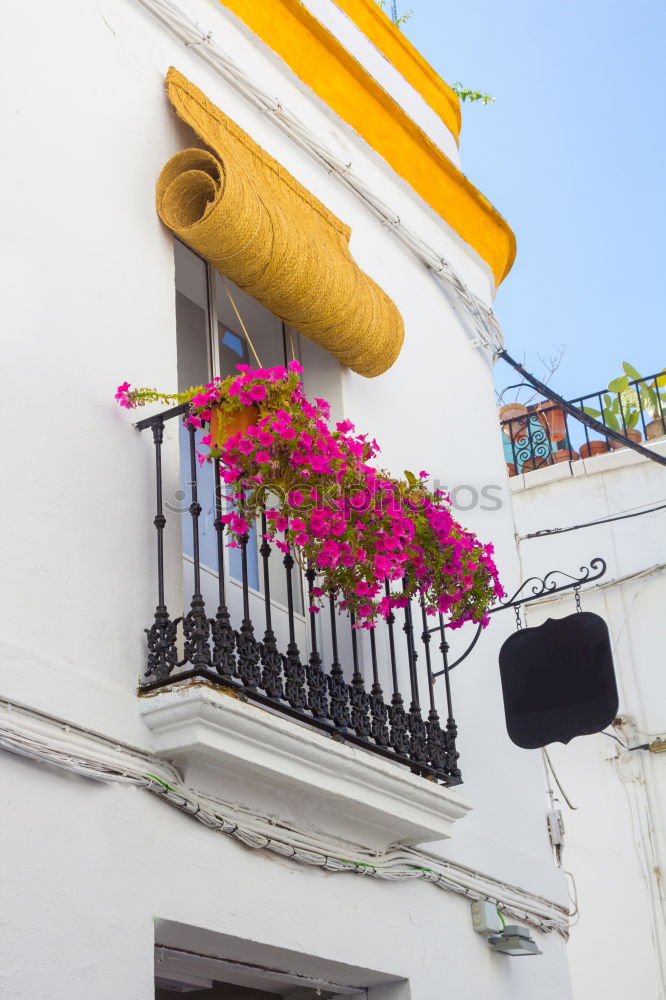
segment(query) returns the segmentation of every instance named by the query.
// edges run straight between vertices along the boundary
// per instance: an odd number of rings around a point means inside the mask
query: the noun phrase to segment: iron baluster
[[[647,440],[647,433],[644,408],[643,405],[643,396],[639,383],[633,383],[637,396],[637,400],[641,421],[643,438]]]
[[[223,680],[231,684],[236,669],[235,648],[235,638],[226,601],[224,567],[224,547],[223,534],[221,484],[219,459],[214,461],[215,479],[215,522],[218,574],[218,606],[215,618],[210,620],[213,647],[212,652],[212,664]]]
[[[666,423],[664,420],[664,414],[658,379],[655,375],[654,382],[654,389],[655,397],[659,414],[659,419],[661,423],[661,433],[666,432]]]
[[[401,755],[409,753],[410,742],[407,715],[404,708],[403,698],[399,692],[394,632],[395,616],[391,608],[386,618],[388,634],[393,690],[389,711],[390,731],[390,745],[397,754]],[[385,595],[390,597],[390,588],[388,580],[385,580]]]
[[[316,612],[310,609],[309,613],[310,619],[311,651],[306,671],[308,686],[308,697],[307,706],[315,717],[328,718],[329,714],[327,692],[327,680],[321,666],[322,662],[318,649],[317,638]],[[306,577],[308,584],[309,592],[311,592],[315,579],[316,573],[313,567],[309,566],[306,572]]]
[[[289,641],[286,654],[282,657],[285,679],[285,696],[290,705],[295,708],[305,708],[307,704],[305,688],[306,672],[300,658],[300,653],[295,638],[293,592],[293,575],[294,560],[289,546],[284,557],[283,563],[286,574],[288,613]]]
[[[411,700],[408,716],[408,722],[410,737],[410,758],[417,763],[426,763],[428,757],[426,727],[422,718],[419,700],[418,680],[416,664],[418,655],[414,646],[413,625],[411,603],[408,599],[404,609],[404,620],[403,631],[405,631],[410,680]],[[409,582],[404,579],[403,586],[406,590]]]
[[[272,616],[270,588],[269,560],[271,548],[267,538],[267,523],[265,511],[261,512],[261,521],[262,543],[259,550],[262,560],[264,591],[265,623],[264,639],[260,644],[260,658],[262,667],[261,680],[261,686],[269,697],[277,699],[285,698],[282,681],[282,662],[272,625]]]
[[[369,713],[370,705],[370,699],[365,689],[363,677],[359,669],[358,647],[357,643],[358,639],[354,613],[350,613],[351,642],[352,646],[353,673],[349,690],[351,710],[351,726],[359,737],[366,738],[370,735],[371,729]]]
[[[376,645],[375,629],[371,629],[369,633],[373,678],[370,696],[371,728],[372,739],[380,746],[389,746],[388,716],[388,709],[384,701],[384,697],[381,685],[379,681]]]
[[[249,537],[247,532],[240,538],[243,612],[243,618],[240,630],[235,632],[237,655],[237,674],[244,686],[251,690],[256,690],[261,681],[260,648],[254,634],[254,626],[250,617],[247,554],[247,548]]]
[[[329,595],[329,602],[332,650],[333,658],[330,671],[327,679],[330,700],[329,709],[330,717],[336,727],[343,730],[349,728],[351,724],[349,709],[349,696],[348,687],[344,679],[343,671],[338,659],[337,622],[335,596],[332,591]]]
[[[166,519],[163,513],[163,500],[161,450],[163,441],[164,421],[160,417],[151,424],[155,451],[156,489],[156,512],[153,523],[156,530],[157,550],[158,600],[155,610],[153,625],[145,631],[147,635],[148,654],[145,676],[153,676],[158,680],[164,680],[179,663],[177,648],[177,628],[182,618],[171,621],[165,601],[164,574],[164,555],[163,534],[166,523]]]
[[[197,464],[195,427],[188,427],[189,441],[191,502],[189,508],[192,527],[193,562],[193,592],[190,609],[183,619],[184,647],[184,658],[195,667],[204,667],[212,665],[211,649],[209,640],[211,629],[210,622],[206,615],[204,599],[201,593],[200,551],[199,544],[199,519],[202,509],[198,501]]]
[[[446,734],[441,729],[439,716],[436,709],[434,688],[435,682],[433,674],[430,648],[431,634],[428,623],[424,599],[420,599],[423,631],[421,637],[424,645],[428,684],[430,707],[426,724],[428,751],[428,758],[431,765],[437,769],[445,769],[447,762]]]
[[[445,769],[450,776],[457,781],[461,781],[461,772],[457,765],[459,754],[456,749],[457,727],[453,714],[449,672],[448,657],[449,646],[446,639],[445,626],[442,614],[440,612],[439,617],[441,640],[440,646],[443,662],[443,672],[447,705],[447,722],[446,731],[447,735],[446,748],[446,765]]]

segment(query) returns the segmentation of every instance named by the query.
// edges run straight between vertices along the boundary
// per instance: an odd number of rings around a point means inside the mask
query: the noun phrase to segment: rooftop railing
[[[146,628],[148,653],[139,691],[148,692],[197,677],[301,723],[410,768],[413,772],[449,785],[462,783],[456,746],[457,728],[453,714],[446,633],[442,616],[434,627],[423,606],[409,605],[371,630],[356,629],[353,616],[340,609],[332,593],[322,614],[309,609],[304,598],[318,577],[312,568],[299,566],[296,551],[275,552],[266,539],[266,516],[242,538],[239,549],[227,548],[221,517],[225,509],[217,461],[198,466],[196,431],[183,425],[184,405],[138,422],[139,430],[152,430],[155,470],[156,605],[152,623]],[[176,616],[168,609],[165,596],[165,539],[168,531],[182,533],[185,589],[191,594],[188,608]],[[181,445],[181,489],[177,498],[165,498],[162,456],[165,422],[178,420]],[[435,686],[441,677],[446,723],[440,723]]]
[[[507,469],[511,477],[563,462],[573,462],[623,447],[621,443],[607,435],[596,435],[583,421],[569,415],[557,404],[547,400],[530,405],[506,404],[500,408],[500,418]],[[603,390],[568,401],[582,413],[594,417],[606,427],[637,443],[654,441],[666,435],[666,379],[661,372],[645,378],[628,381],[627,388],[620,391]]]

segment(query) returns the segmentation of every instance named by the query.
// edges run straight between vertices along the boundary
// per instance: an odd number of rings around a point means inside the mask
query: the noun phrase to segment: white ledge
[[[187,782],[205,793],[327,836],[380,851],[395,843],[411,845],[450,838],[454,822],[468,812],[472,804],[459,792],[413,774],[406,768],[363,749],[345,744],[278,714],[246,702],[202,682],[155,692],[140,699],[140,713],[154,736],[155,753],[177,765]]]

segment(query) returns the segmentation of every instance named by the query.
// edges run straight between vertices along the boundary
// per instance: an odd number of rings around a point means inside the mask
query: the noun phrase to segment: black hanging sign
[[[599,732],[608,726],[617,715],[618,699],[609,633],[605,621],[593,612],[578,612],[561,619],[549,619],[538,627],[521,629],[507,639],[500,650],[499,661],[507,730],[510,738],[517,746],[528,749],[540,748],[554,742],[569,743],[574,737]]]

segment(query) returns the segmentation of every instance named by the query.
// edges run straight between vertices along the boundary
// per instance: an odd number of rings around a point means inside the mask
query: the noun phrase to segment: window
[[[175,241],[175,283],[178,391],[210,381],[214,376],[225,377],[234,373],[238,364],[260,365],[265,368],[284,364],[298,355],[299,343],[298,333],[286,328],[281,320],[219,273],[209,264],[179,241]],[[204,463],[198,474],[199,501],[203,508],[199,523],[200,555],[204,576],[217,576],[217,543],[215,527],[215,492],[214,469],[211,463]],[[259,553],[259,525],[249,539],[247,550],[249,587],[259,595],[264,592]],[[286,578],[277,557],[269,560],[271,605],[286,606]],[[181,492],[185,505],[189,503],[191,473],[190,468],[188,432],[181,423]],[[230,581],[238,583],[242,579],[240,550],[225,549],[226,568]],[[193,556],[189,518],[183,518],[183,552],[187,570]],[[303,581],[294,594],[295,612],[303,616]],[[198,432],[197,440],[206,432]]]

